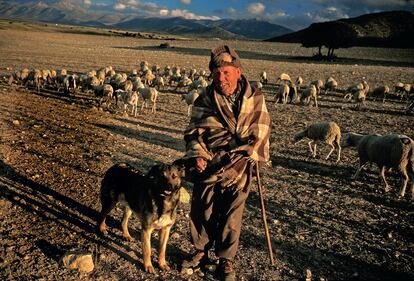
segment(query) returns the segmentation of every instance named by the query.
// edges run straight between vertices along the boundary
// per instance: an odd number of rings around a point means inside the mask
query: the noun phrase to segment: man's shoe
[[[223,281],[235,281],[236,279],[236,274],[233,265],[232,261],[224,258],[220,258],[218,268],[218,277]]]
[[[187,260],[183,261],[182,265],[182,269],[187,269],[191,268],[193,269],[204,266],[205,265],[209,262],[208,253],[204,251],[199,251],[195,253],[190,260]]]

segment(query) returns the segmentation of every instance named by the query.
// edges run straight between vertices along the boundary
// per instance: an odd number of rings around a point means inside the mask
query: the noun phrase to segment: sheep
[[[251,80],[250,85],[252,88],[262,89],[263,87],[263,86],[262,82],[258,81],[252,81]]]
[[[393,91],[401,97],[401,100],[405,97],[409,95],[411,91],[411,84],[405,84],[401,82],[398,82],[395,86]]]
[[[138,92],[139,92],[141,97],[143,100],[143,101],[141,108],[141,112],[143,109],[145,105],[146,108],[147,104],[148,99],[149,100],[153,103],[152,104],[151,112],[154,113],[156,112],[156,100],[158,95],[158,91],[154,88],[150,87],[145,87],[143,88],[138,88]]]
[[[139,97],[136,91],[128,92],[129,91],[124,91],[120,89],[119,89],[115,91],[115,97],[119,97],[122,101],[124,105],[124,109],[126,113],[128,105],[131,105],[132,107],[131,114],[133,114],[135,118],[137,115],[137,111],[138,101]]]
[[[311,81],[310,85],[314,85],[315,86],[317,91],[317,95],[319,95],[321,93],[321,89],[324,87],[324,83],[323,81],[319,79],[320,80],[317,80]]]
[[[287,83],[282,83],[284,84],[281,84],[277,92],[276,93],[275,99],[276,103],[283,102],[281,103],[285,104],[287,103],[290,89]]]
[[[152,85],[153,81],[154,79],[155,81],[156,76],[153,74],[151,70],[148,70],[144,76],[144,80],[143,82],[144,84],[150,86],[148,85]]]
[[[289,75],[285,73],[284,73],[280,74],[280,75],[276,82],[277,83],[280,81],[291,81],[291,79]]]
[[[127,80],[123,82],[119,85],[119,89],[123,90],[127,92],[131,92],[133,89],[133,84],[131,80]]]
[[[71,91],[75,94],[76,94],[76,88],[77,90],[76,82],[77,78],[75,74],[71,74],[73,75],[68,75],[64,78],[63,82],[64,88],[64,94],[69,96],[69,95]]]
[[[288,97],[289,103],[294,103],[296,102],[298,98],[298,94],[296,85],[292,82],[288,81],[289,91]]]
[[[262,71],[260,77],[260,83],[264,84],[265,86],[268,82],[267,75],[266,71]]]
[[[358,107],[365,104],[365,101],[370,88],[368,83],[364,80],[362,81],[364,82],[354,85],[352,85],[346,89],[344,97],[344,100],[349,100],[353,99],[355,103],[356,101]]]
[[[178,81],[178,83],[175,90],[176,92],[178,88],[183,88],[188,86],[192,83],[194,82],[191,79],[185,75]]]
[[[327,80],[325,82],[325,90],[326,92],[330,90],[330,91],[334,91],[338,86],[338,84],[336,80],[331,76],[332,77],[327,78]]]
[[[182,94],[182,100],[185,100],[188,106],[187,113],[188,117],[189,116],[191,115],[192,107],[196,99],[202,94],[203,90],[204,89],[195,89],[186,94]]]
[[[197,80],[193,81],[189,86],[189,90],[201,88],[206,88],[208,86],[208,82],[206,81],[204,77],[200,76]]]
[[[311,140],[308,144],[313,157],[316,157],[316,141],[322,141],[330,145],[332,148],[328,154],[325,159],[327,160],[335,149],[335,145],[338,150],[338,154],[336,162],[337,164],[340,160],[341,150],[341,134],[340,127],[334,122],[325,122],[321,123],[315,123],[308,126],[308,127],[294,135],[294,143],[297,143],[305,137],[311,139]],[[314,147],[312,150],[312,143],[314,143]]]
[[[113,97],[114,90],[111,84],[103,84],[103,85],[99,85],[94,88],[94,92],[96,96],[101,97],[99,102],[101,105],[104,99],[105,98],[106,98],[106,102],[110,103]]]
[[[379,86],[374,89],[371,94],[374,98],[376,101],[376,98],[382,98],[383,103],[384,103],[386,99],[386,94],[387,96],[390,92],[390,88],[388,86],[384,85],[383,86]]]
[[[310,104],[310,100],[313,99],[316,108],[317,106],[318,108],[317,97],[318,93],[317,89],[315,85],[311,84],[308,88],[302,91],[300,99],[303,105],[308,105]]]
[[[404,197],[409,178],[412,180],[411,191],[411,199],[414,200],[414,141],[410,138],[404,135],[393,134],[383,135],[366,135],[354,133],[346,133],[342,141],[342,147],[356,147],[359,158],[359,165],[352,179],[356,179],[364,166],[370,162],[377,164],[380,170],[380,174],[385,186],[383,191],[388,192],[390,188],[385,178],[385,170],[388,168],[393,168],[400,172],[404,180],[399,193],[399,197]]]
[[[365,105],[366,95],[366,91],[363,89],[359,89],[357,90],[356,90],[352,93],[347,93],[344,97],[345,100],[354,100],[355,103],[357,103],[357,107],[359,107]]]
[[[303,83],[303,78],[300,76],[298,76],[295,82],[298,87],[300,88]]]
[[[12,81],[20,82],[25,85],[29,77],[29,73],[30,73],[29,69],[25,68],[19,71],[16,70],[10,77],[8,81],[9,86],[10,85],[14,82]]]
[[[42,72],[40,70],[36,69],[32,69],[29,73],[28,80],[27,78],[28,82],[34,83],[33,84],[35,88],[36,88],[38,93],[40,92],[40,87],[42,76]]]
[[[349,93],[353,94],[352,93],[359,90],[364,89],[364,87],[363,83],[357,83],[359,84],[355,84],[350,86],[345,90],[345,94]]]
[[[158,75],[157,75],[153,82],[153,86],[155,87],[159,87],[158,88],[159,91],[161,87],[162,86],[164,90],[165,85],[164,78],[162,76]]]

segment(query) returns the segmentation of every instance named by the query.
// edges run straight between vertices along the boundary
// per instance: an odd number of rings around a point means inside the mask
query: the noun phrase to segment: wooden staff
[[[259,193],[260,197],[261,207],[262,217],[264,225],[267,243],[271,265],[274,265],[274,261],[273,254],[270,237],[269,231],[267,223],[266,214],[264,203],[263,194],[263,189],[261,183],[259,171],[259,166],[258,161],[255,166],[256,166],[256,174],[258,186]]]

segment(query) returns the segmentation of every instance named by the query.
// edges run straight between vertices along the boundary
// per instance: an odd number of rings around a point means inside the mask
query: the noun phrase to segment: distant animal
[[[400,172],[404,180],[399,195],[400,197],[404,197],[407,184],[410,177],[412,182],[411,187],[411,196],[414,201],[414,141],[410,138],[404,135],[393,134],[383,135],[368,135],[353,133],[345,133],[342,142],[342,147],[356,147],[359,157],[359,166],[352,178],[355,180],[365,165],[370,162],[376,163],[380,169],[380,174],[385,186],[384,191],[388,192],[390,188],[385,178],[385,172],[387,168],[394,168]]]
[[[162,164],[153,166],[147,174],[134,168],[127,164],[121,163],[113,166],[108,169],[101,183],[100,196],[102,208],[98,220],[98,231],[102,234],[107,234],[105,221],[107,216],[119,201],[124,207],[124,212],[122,222],[122,228],[124,237],[129,240],[131,239],[128,229],[128,220],[132,213],[138,216],[141,222],[142,230],[141,237],[144,266],[145,272],[154,273],[154,268],[151,261],[151,235],[154,229],[160,229],[159,238],[159,257],[158,261],[159,267],[163,270],[168,270],[170,269],[166,261],[166,249],[170,231],[176,219],[177,208],[179,201],[179,192],[181,185],[181,179],[184,175],[184,169],[178,165],[172,164],[173,165]]]
[[[336,163],[340,161],[341,149],[341,144],[340,146],[341,138],[341,134],[340,127],[334,122],[324,122],[320,123],[315,123],[310,125],[303,130],[295,134],[293,139],[295,144],[304,138],[308,138],[312,140],[308,144],[313,157],[316,157],[316,141],[322,141],[328,144],[332,147],[326,158],[326,161],[335,149],[335,146],[338,150],[338,154]],[[314,144],[314,148],[312,150],[312,144]]]
[[[310,105],[310,102],[312,98],[315,107],[318,107],[317,99],[318,93],[318,91],[315,85],[311,84],[308,89],[303,90],[301,95],[300,98],[301,101],[303,105]]]
[[[264,84],[265,86],[268,82],[267,75],[266,71],[262,71],[260,77],[260,83]]]

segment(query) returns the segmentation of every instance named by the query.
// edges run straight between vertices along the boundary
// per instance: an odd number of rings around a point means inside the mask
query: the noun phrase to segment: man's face
[[[237,88],[237,83],[241,76],[241,69],[237,67],[231,66],[221,66],[223,67],[218,67],[214,69],[212,75],[213,79],[213,83],[215,84],[217,90],[218,90],[223,94],[227,96],[234,94]]]

